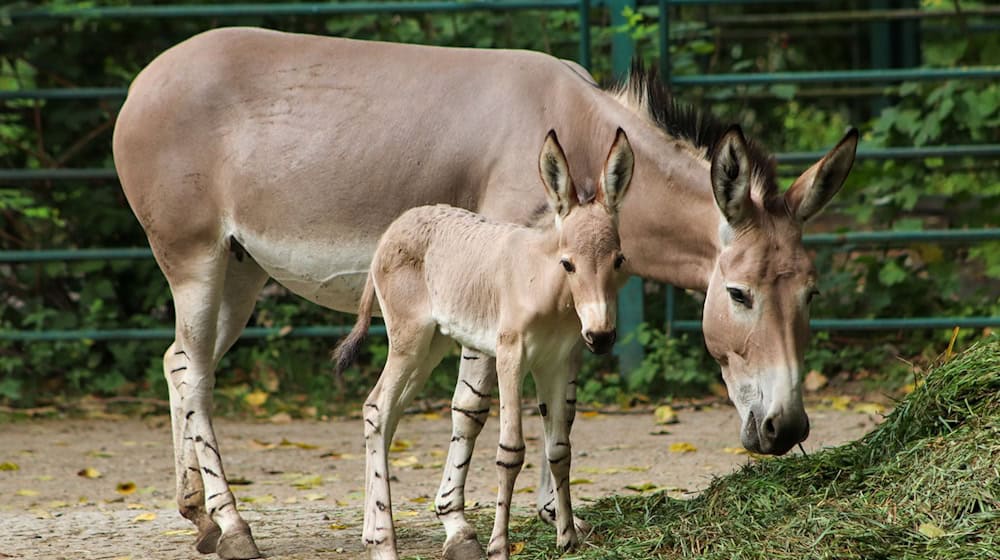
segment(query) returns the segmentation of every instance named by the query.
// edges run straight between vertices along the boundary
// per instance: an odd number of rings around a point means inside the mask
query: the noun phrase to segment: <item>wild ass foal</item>
[[[495,523],[487,555],[507,558],[509,512],[515,480],[524,462],[525,449],[521,423],[521,387],[526,370],[534,377],[545,434],[545,451],[556,486],[557,545],[565,550],[578,544],[569,493],[571,451],[566,396],[568,384],[576,377],[571,365],[582,340],[595,353],[607,353],[615,342],[616,296],[623,260],[617,228],[617,210],[631,179],[634,158],[625,133],[619,129],[608,155],[593,199],[580,203],[565,156],[553,130],[545,137],[538,166],[553,218],[550,226],[535,228],[491,221],[470,211],[445,205],[425,206],[409,210],[388,227],[376,249],[353,331],[336,349],[337,369],[347,367],[359,350],[369,326],[375,294],[387,326],[390,353],[380,378],[365,403],[366,481],[363,538],[373,558],[397,558],[390,499],[387,451],[402,411],[443,356],[452,340],[496,358],[500,404],[500,436],[496,459],[499,482]],[[450,550],[451,557],[479,558],[481,552],[473,534],[466,539],[466,550]],[[465,506],[458,495],[442,509],[458,510]],[[484,411],[464,411],[474,417]]]

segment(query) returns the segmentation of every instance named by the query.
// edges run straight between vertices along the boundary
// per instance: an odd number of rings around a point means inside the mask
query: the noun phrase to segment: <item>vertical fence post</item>
[[[658,32],[660,54],[659,61],[659,71],[661,78],[669,89],[671,72],[670,44],[669,29],[669,11],[668,0],[658,0],[658,7],[659,11],[658,16]]]
[[[580,0],[579,5],[579,24],[580,28],[579,49],[579,63],[589,71],[592,70],[591,65],[591,41],[590,18],[590,11],[591,5],[590,0]]]
[[[636,331],[643,320],[643,284],[639,277],[631,277],[619,293],[618,302],[618,329],[623,341],[616,344],[615,353],[619,360],[620,371],[626,375],[637,368],[643,360],[643,347],[635,338],[625,340]],[[612,69],[616,78],[620,79],[627,74],[634,52],[634,42],[628,32],[616,32],[612,38]],[[624,13],[625,7],[635,9],[636,0],[608,0],[607,5],[610,12],[611,26],[618,27],[627,23]]]

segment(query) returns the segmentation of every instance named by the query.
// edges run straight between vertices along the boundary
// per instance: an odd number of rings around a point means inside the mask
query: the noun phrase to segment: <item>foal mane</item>
[[[699,110],[675,98],[659,78],[655,69],[647,70],[641,59],[634,57],[629,76],[608,90],[619,102],[644,117],[671,137],[688,143],[707,161],[712,161],[719,143],[729,127],[709,112]],[[761,144],[750,138],[746,138],[747,153],[755,186],[764,202],[772,200],[778,195],[775,160]]]

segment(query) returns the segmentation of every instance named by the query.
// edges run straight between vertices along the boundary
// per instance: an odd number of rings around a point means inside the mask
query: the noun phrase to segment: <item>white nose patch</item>
[[[594,303],[584,303],[578,306],[578,311],[581,322],[583,334],[588,331],[603,332],[610,330],[613,322],[609,316],[609,308],[606,302],[596,302]]]

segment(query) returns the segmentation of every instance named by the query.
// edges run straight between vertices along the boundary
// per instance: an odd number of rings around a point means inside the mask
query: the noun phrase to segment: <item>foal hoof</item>
[[[247,527],[246,532],[235,532],[223,535],[218,542],[217,551],[218,556],[223,560],[247,560],[260,558],[261,555]]]
[[[477,538],[475,532],[470,527],[455,534],[445,542],[443,552],[443,558],[446,560],[478,560],[484,557],[484,551]]]
[[[205,526],[199,528],[199,532],[195,542],[195,547],[198,552],[202,554],[210,554],[216,552],[221,535],[221,529],[213,521]]]

